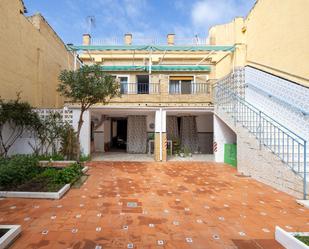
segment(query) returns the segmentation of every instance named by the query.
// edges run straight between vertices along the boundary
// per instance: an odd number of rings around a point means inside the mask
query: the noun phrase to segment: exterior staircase
[[[232,73],[223,79],[218,81],[214,88],[215,112],[237,135],[237,151],[238,171],[254,178],[279,190],[283,191],[296,197],[305,199],[309,197],[309,176],[307,167],[309,154],[307,141],[290,129],[281,124],[265,113],[254,106],[245,99],[246,89],[245,83],[241,84]]]

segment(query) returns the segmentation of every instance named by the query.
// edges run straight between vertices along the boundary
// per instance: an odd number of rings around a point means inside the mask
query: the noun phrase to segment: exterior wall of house
[[[237,18],[230,23],[212,27],[209,32],[209,40],[211,45],[236,44],[235,61],[235,65],[240,66],[249,65],[306,86],[309,86],[309,73],[307,65],[309,60],[309,48],[308,44],[309,36],[309,22],[307,16],[309,5],[309,1],[305,0],[284,0],[286,1],[276,0],[271,1],[265,0],[257,0],[256,4],[245,19]],[[228,72],[232,71],[232,63],[222,61],[216,65],[217,79]]]
[[[215,160],[217,162],[224,162],[224,145],[226,144],[237,143],[237,137],[234,131],[221,119],[216,115],[214,115],[214,120],[213,118],[214,126],[214,142],[217,144],[217,148],[215,152],[214,150]]]
[[[270,1],[264,0],[259,0],[246,19],[245,23],[246,27],[247,53],[247,64],[251,65],[287,79],[298,82],[309,87],[309,72],[308,68],[309,56],[309,48],[308,44],[309,38],[309,21],[308,16],[309,4],[309,0],[274,0]]]
[[[60,70],[73,68],[74,60],[72,54],[67,51],[63,42],[40,14],[29,17],[24,16],[24,6],[20,0],[0,0],[0,45],[1,49],[0,64],[0,90],[2,99],[16,99],[16,92],[21,92],[21,98],[36,107],[47,108],[62,107],[63,103],[63,98],[59,96],[56,90],[58,83],[58,77]]]
[[[156,73],[151,74],[150,79],[150,89],[152,86],[152,84],[158,84],[161,86],[153,86],[154,88],[159,87],[160,91],[158,92],[147,94],[124,94],[120,97],[112,99],[109,105],[127,105],[128,103],[131,105],[140,105],[144,106],[147,105],[158,106],[162,105],[169,106],[176,106],[180,104],[184,104],[189,103],[205,105],[212,102],[212,97],[211,90],[212,92],[211,82],[206,83],[207,73],[194,73],[190,72],[186,73],[181,72],[179,73],[172,72],[168,73]],[[196,83],[203,83],[207,84],[208,93],[186,94],[169,94],[169,77],[175,75],[195,76],[196,79]],[[146,73],[139,73],[113,72],[113,74],[118,75],[130,75],[130,83],[137,83],[136,75],[142,75]]]
[[[83,120],[84,121],[80,134],[80,138],[81,154],[84,155],[90,155],[91,151],[90,131],[91,129],[91,116],[90,111],[86,111],[85,113],[84,111]],[[80,110],[78,109],[73,109],[72,118],[72,126],[77,130],[80,113]]]
[[[245,35],[242,31],[242,29],[244,25],[244,19],[241,17],[237,17],[231,22],[226,24],[218,25],[211,27],[209,31],[209,39],[210,45],[228,45],[241,44],[245,43]]]
[[[152,72],[151,75],[148,71],[140,72],[128,72],[120,71],[107,73],[117,76],[115,75],[129,76],[129,83],[137,83],[137,75],[150,75],[150,90],[152,87],[159,90],[149,94],[122,94],[121,97],[112,99],[109,105],[112,106],[127,106],[128,103],[132,106],[180,106],[184,104],[203,105],[207,106],[212,103],[212,93],[211,93],[215,67],[211,65],[211,72],[205,72]],[[88,53],[81,53],[79,56],[84,63],[90,65],[94,63],[97,63],[104,66],[114,66],[129,65],[142,66],[149,65],[149,51],[91,51]],[[199,63],[209,52],[203,52],[199,51],[195,52],[162,52],[154,52],[151,56],[151,63],[154,65],[194,65]],[[193,76],[197,84],[204,84],[203,89],[208,89],[202,93],[190,94],[169,94],[169,76]],[[200,65],[209,65],[209,61],[203,61]],[[222,57],[221,52],[217,52],[216,56],[220,58]]]
[[[104,152],[104,146],[107,142],[108,145],[112,140],[111,135],[111,125],[112,125],[111,121],[111,117],[109,117],[98,127],[93,131],[94,133],[94,151],[97,152]],[[147,132],[148,134],[153,133],[154,133],[154,128],[149,124],[154,124],[155,122],[155,114],[153,113],[149,114],[145,114],[146,118]],[[125,118],[129,115],[136,115],[135,111],[131,112],[128,109],[127,115],[123,116],[119,115],[113,115],[113,117],[118,118]],[[113,134],[117,134],[116,127],[117,126],[113,126],[114,132],[113,130]],[[92,115],[92,118],[95,118],[95,115]]]
[[[210,28],[209,33],[209,39],[210,45],[235,45],[235,49],[234,53],[230,53],[223,59],[217,62],[214,68],[215,74],[215,79],[219,79],[227,75],[235,67],[240,67],[245,65],[246,51],[246,44],[245,46],[246,39],[245,35],[242,29],[244,25],[244,19],[240,17],[236,17],[232,22],[225,24],[214,26]]]

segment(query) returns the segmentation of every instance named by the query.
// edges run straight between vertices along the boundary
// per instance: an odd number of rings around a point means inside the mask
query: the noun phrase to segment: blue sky
[[[95,26],[91,29],[92,37],[102,39],[116,37],[122,38],[124,33],[132,33],[133,37],[148,38],[158,37],[159,38],[165,38],[167,33],[174,33],[179,37],[193,37],[197,35],[200,37],[206,37],[210,26],[217,24],[228,22],[237,16],[246,16],[256,0],[24,0],[29,16],[39,11],[43,15],[65,43],[81,44],[82,34],[88,32],[87,16],[95,16]]]

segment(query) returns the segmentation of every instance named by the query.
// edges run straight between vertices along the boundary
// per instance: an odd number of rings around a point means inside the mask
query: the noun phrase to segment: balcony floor
[[[0,199],[0,224],[21,224],[23,231],[21,237],[17,239],[12,248],[47,248],[51,249],[66,248],[91,248],[175,248],[180,249],[231,248],[249,249],[266,248],[282,248],[274,239],[274,229],[277,224],[288,231],[309,231],[309,211],[296,204],[295,199],[288,195],[277,191],[250,178],[239,177],[235,169],[224,164],[193,162],[173,162],[165,163],[143,162],[90,162],[89,178],[80,189],[71,189],[62,200],[6,199]]]

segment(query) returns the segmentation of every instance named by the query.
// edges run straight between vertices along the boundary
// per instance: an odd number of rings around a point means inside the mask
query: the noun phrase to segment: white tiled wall
[[[300,110],[309,113],[309,89],[291,82],[275,76],[250,67],[245,67],[245,83],[250,85],[246,89],[245,97],[247,101],[292,131],[305,139],[309,140],[309,115],[304,115]],[[250,87],[251,84],[254,87]]]

